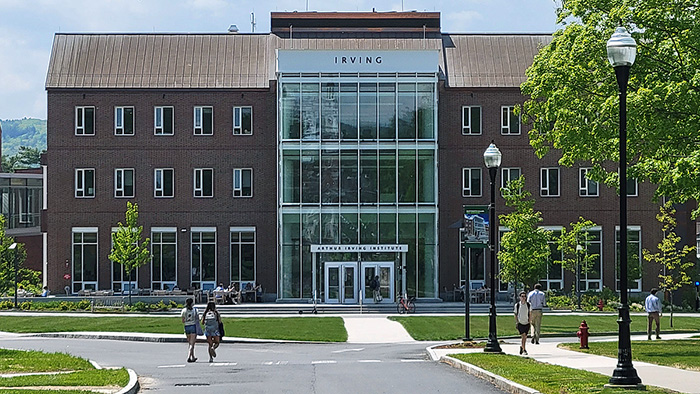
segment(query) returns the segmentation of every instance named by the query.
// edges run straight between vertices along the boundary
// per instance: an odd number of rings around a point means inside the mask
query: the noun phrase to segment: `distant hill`
[[[10,120],[0,120],[0,126],[2,129],[2,156],[14,156],[19,150],[20,146],[25,146],[42,150],[46,150],[47,146],[47,129],[46,120],[30,118]]]

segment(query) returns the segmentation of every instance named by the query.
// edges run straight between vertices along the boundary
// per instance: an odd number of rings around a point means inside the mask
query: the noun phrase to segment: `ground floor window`
[[[555,263],[554,261],[559,261],[563,260],[563,255],[562,251],[558,250],[558,246],[555,239],[561,235],[561,229],[550,229],[552,232],[552,238],[547,242],[550,249],[550,256],[547,263],[547,271],[545,276],[540,281],[544,290],[561,290],[563,287],[563,265]]]
[[[455,284],[457,286],[462,286],[464,283],[466,275],[467,263],[469,264],[469,289],[477,289],[482,287],[486,284],[485,279],[485,254],[486,248],[467,248],[465,242],[461,242],[460,266],[459,279],[459,285]]]
[[[191,229],[191,283],[192,287],[203,290],[212,289],[216,286],[216,227],[206,228],[197,228],[195,227]]]
[[[230,282],[256,282],[256,237],[255,228],[244,228],[230,227]]]
[[[588,272],[580,272],[580,291],[595,290],[602,290],[603,285],[602,281],[603,269],[602,244],[602,232],[599,226],[588,230],[589,241],[587,251],[591,255],[596,254],[598,257],[592,264]]]
[[[642,290],[642,279],[643,274],[642,267],[641,238],[641,228],[638,226],[628,226],[627,237],[627,266],[628,290],[637,292]],[[619,270],[620,258],[620,229],[616,225],[615,257],[616,277],[616,289],[620,291],[620,274]]]
[[[98,269],[97,265],[98,259],[98,240],[97,236],[98,232],[97,228],[79,228],[77,227],[72,229],[72,245],[73,255],[72,269],[73,291],[76,292],[83,290],[97,290],[97,285]]]
[[[177,228],[151,228],[151,248],[152,254],[151,277],[151,285],[153,290],[171,290],[176,286],[177,282]]]

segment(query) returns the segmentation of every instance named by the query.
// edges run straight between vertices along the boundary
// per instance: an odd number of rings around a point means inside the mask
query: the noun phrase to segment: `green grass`
[[[123,387],[127,385],[129,381],[128,373],[123,369],[109,369],[78,371],[70,373],[66,373],[47,375],[29,375],[4,378],[0,379],[0,386],[5,387],[48,386],[116,386]]]
[[[648,385],[646,391],[603,388],[608,383],[609,377],[604,375],[582,370],[573,369],[561,366],[541,363],[529,358],[506,355],[500,355],[480,353],[469,353],[450,356],[487,370],[510,380],[537,390],[545,394],[583,394],[598,393],[602,394],[625,393],[667,394],[672,392]]]
[[[3,331],[19,333],[63,332],[80,331],[111,332],[132,332],[178,334],[184,334],[184,329],[179,316],[162,317],[103,316],[97,317],[67,316],[0,316],[0,325]],[[272,317],[268,318],[224,318],[226,336],[265,339],[335,342],[343,342],[347,340],[347,335],[342,318],[338,317],[291,317],[285,318]]]
[[[0,370],[4,373],[25,373],[55,371],[69,371],[94,369],[93,365],[85,359],[78,358],[64,353],[46,353],[38,351],[31,351],[4,349],[0,349]]]
[[[700,339],[692,339],[689,340],[632,341],[632,356],[634,360],[678,368],[700,371]],[[595,342],[589,343],[590,349],[579,349],[577,344],[561,344],[558,346],[571,350],[617,358],[618,350],[618,341],[612,342]]]
[[[392,316],[390,319],[401,323],[412,337],[417,340],[443,341],[463,338],[465,331],[464,316]],[[618,330],[617,315],[609,314],[579,316],[575,315],[552,315],[544,314],[541,333],[553,335],[575,335],[582,320],[586,320],[592,334],[616,334]],[[674,315],[674,329],[668,328],[668,320],[662,321],[662,332],[687,332],[700,330],[700,318],[687,317]],[[475,338],[484,338],[488,336],[488,316],[470,316],[470,335]],[[501,337],[517,335],[513,315],[511,314],[497,316],[497,335]],[[632,316],[631,331],[635,333],[646,333],[647,316],[638,315]]]

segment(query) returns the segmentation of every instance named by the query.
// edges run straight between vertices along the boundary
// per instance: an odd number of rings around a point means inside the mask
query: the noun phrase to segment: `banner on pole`
[[[480,205],[463,205],[463,213],[462,242],[464,242],[466,248],[487,248],[489,241],[489,233],[490,219],[488,206]]]

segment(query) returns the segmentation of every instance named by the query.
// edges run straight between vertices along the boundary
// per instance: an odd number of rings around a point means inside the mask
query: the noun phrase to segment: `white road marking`
[[[354,351],[352,352],[357,352],[365,350],[364,348],[355,348],[353,349],[344,349],[331,352],[334,353],[338,353],[349,352]]]
[[[263,362],[263,365],[287,365],[288,363],[288,361],[284,360],[282,361],[277,361],[275,362],[271,361]]]
[[[334,364],[338,362],[334,360],[320,360],[318,361],[312,361],[311,364]]]
[[[369,360],[358,360],[359,363],[379,363],[382,361],[380,360],[375,360],[371,359]]]
[[[411,362],[425,362],[428,360],[416,359],[402,359],[399,361],[408,363]]]
[[[179,364],[177,365],[168,365],[158,366],[158,368],[180,368],[185,367],[185,364]]]
[[[238,364],[235,362],[223,362],[219,363],[215,362],[216,363],[211,363],[210,366],[235,366]]]

